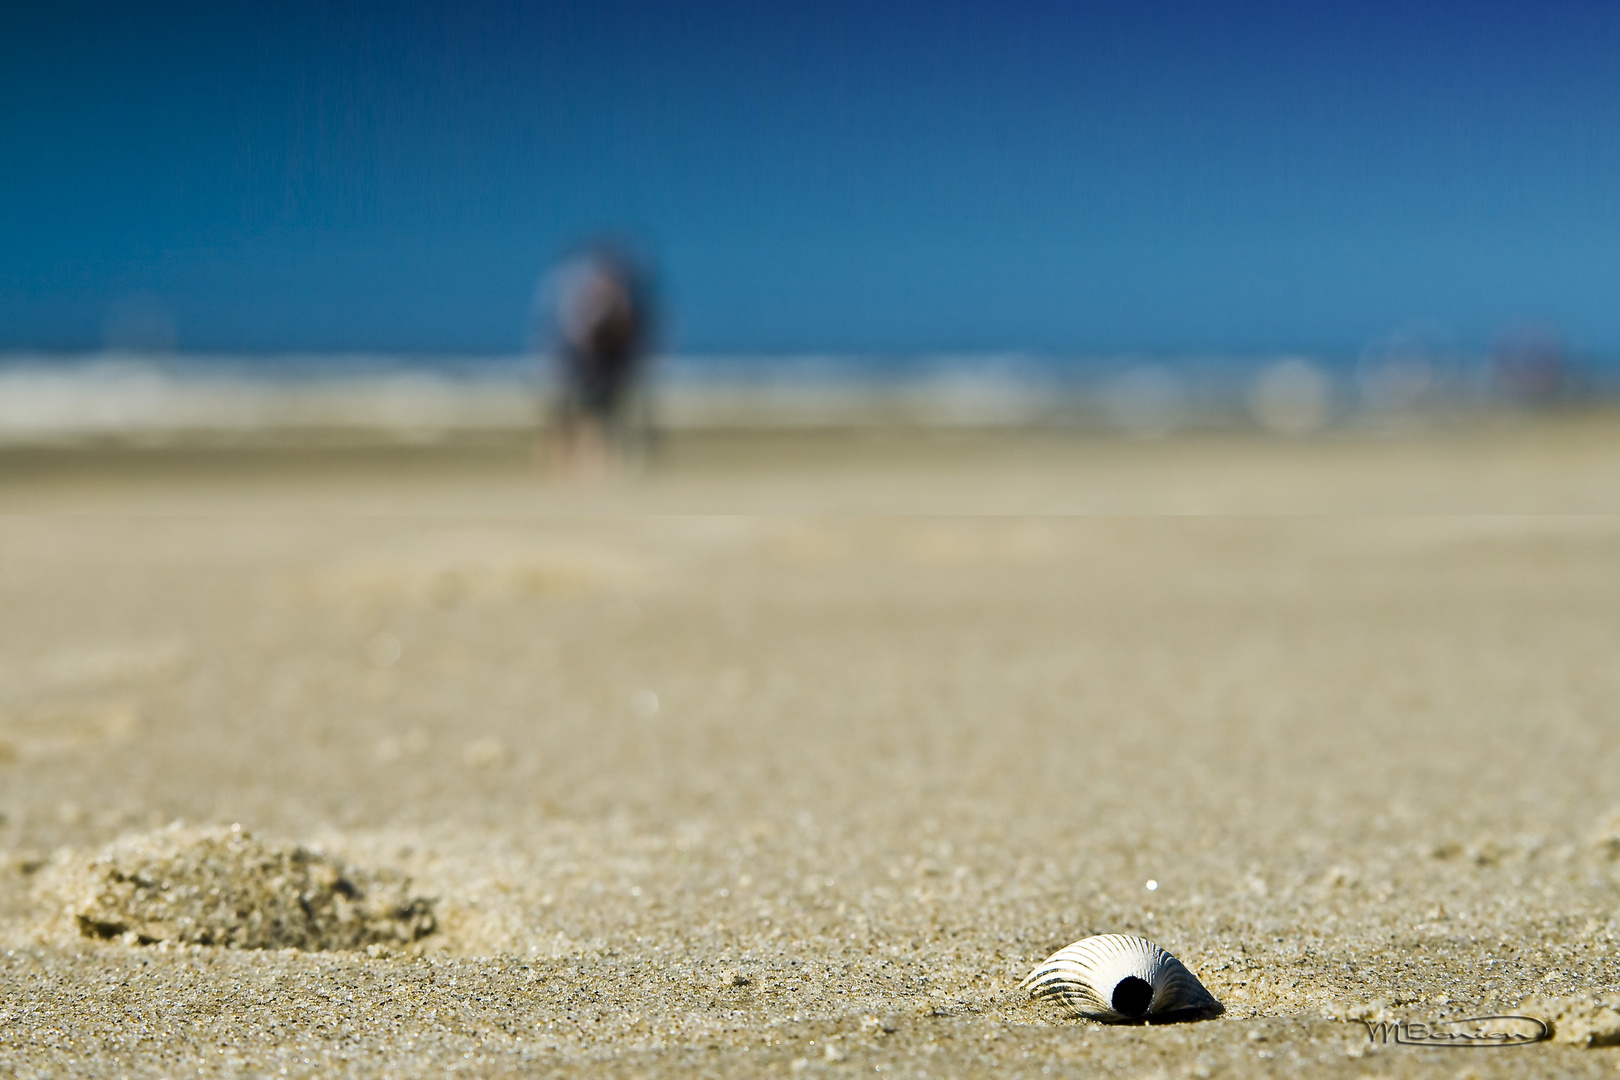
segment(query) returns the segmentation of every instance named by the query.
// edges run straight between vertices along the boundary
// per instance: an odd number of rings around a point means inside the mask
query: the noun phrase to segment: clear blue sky
[[[529,295],[548,262],[582,236],[606,229],[632,233],[658,257],[676,345],[688,351],[1303,350],[1346,353],[1404,323],[1440,324],[1475,346],[1516,320],[1552,322],[1583,352],[1620,355],[1620,4],[1605,2],[956,3],[950,0],[789,3],[375,3],[36,4],[12,0],[0,15],[0,349],[96,347],[119,297],[152,292],[170,307],[182,349],[257,352],[308,350],[505,353],[522,347]]]

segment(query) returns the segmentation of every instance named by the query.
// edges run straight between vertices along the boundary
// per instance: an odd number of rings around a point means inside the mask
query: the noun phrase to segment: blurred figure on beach
[[[640,462],[649,441],[649,426],[641,384],[652,343],[654,321],[649,274],[625,252],[609,244],[595,244],[562,264],[548,279],[541,298],[556,361],[558,384],[549,440],[553,462],[572,478],[588,481],[600,479],[625,462]]]
[[[1568,373],[1563,337],[1556,327],[1540,323],[1524,323],[1507,328],[1499,334],[1492,348],[1492,369],[1499,388],[1511,402],[1543,405],[1553,403],[1567,387]]]

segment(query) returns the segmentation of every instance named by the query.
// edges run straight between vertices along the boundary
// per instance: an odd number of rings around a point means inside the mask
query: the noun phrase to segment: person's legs
[[[613,462],[612,445],[605,425],[599,417],[587,414],[575,418],[569,438],[568,465],[572,479],[585,483],[598,483],[610,473]]]
[[[586,482],[598,482],[618,467],[625,440],[625,409],[632,396],[630,384],[633,366],[628,356],[609,354],[590,357],[579,357],[565,369],[563,394],[557,410],[552,451],[556,466],[570,479]]]

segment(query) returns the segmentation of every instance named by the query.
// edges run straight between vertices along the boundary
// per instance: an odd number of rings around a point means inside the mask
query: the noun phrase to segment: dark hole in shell
[[[1139,1019],[1147,1013],[1152,1001],[1153,993],[1151,985],[1145,981],[1135,976],[1127,976],[1119,981],[1114,989],[1111,1000],[1112,1007],[1117,1012],[1132,1019]]]

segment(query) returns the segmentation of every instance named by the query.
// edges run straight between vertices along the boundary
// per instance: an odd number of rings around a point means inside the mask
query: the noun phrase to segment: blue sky
[[[1402,325],[1438,326],[1472,348],[1526,319],[1554,325],[1588,355],[1620,355],[1620,8],[1611,3],[980,3],[931,2],[431,4],[6,4],[0,24],[0,348],[95,348],[130,295],[161,298],[183,350],[512,353],[523,345],[530,294],[549,262],[584,235],[628,234],[658,260],[674,345],[691,352],[1310,351],[1347,356]]]

